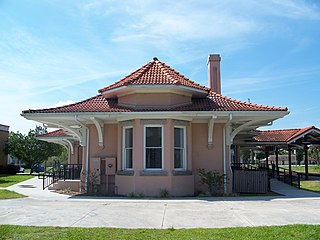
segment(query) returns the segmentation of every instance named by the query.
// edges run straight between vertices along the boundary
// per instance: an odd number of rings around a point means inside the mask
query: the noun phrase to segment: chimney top
[[[220,70],[220,64],[221,58],[219,54],[210,54],[208,58],[207,64],[208,66],[208,85],[211,90],[219,94],[221,94],[221,89]]]

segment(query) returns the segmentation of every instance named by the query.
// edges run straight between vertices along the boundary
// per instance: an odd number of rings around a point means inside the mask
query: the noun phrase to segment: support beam
[[[292,168],[291,164],[292,164],[291,156],[291,152],[292,150],[290,145],[288,145],[288,154],[289,168],[289,176],[291,186],[292,184]]]
[[[308,172],[308,145],[306,144],[304,144],[304,152],[305,168],[305,180],[308,180],[309,175]]]
[[[233,142],[233,140],[238,133],[248,127],[255,124],[255,123],[260,122],[261,122],[261,119],[257,120],[252,120],[245,123],[241,125],[232,131],[231,135],[230,136],[230,140],[232,144]]]
[[[266,168],[269,169],[269,151],[265,151],[266,161]]]
[[[277,146],[275,150],[275,155],[276,165],[277,179],[279,176],[279,150]]]
[[[90,118],[93,122],[94,123],[98,133],[98,145],[101,147],[105,146],[104,145],[103,130],[103,122],[94,117],[90,117]]]
[[[208,123],[208,147],[210,150],[213,146],[213,137],[214,123],[216,118],[217,118],[216,116],[212,116],[212,117]]]

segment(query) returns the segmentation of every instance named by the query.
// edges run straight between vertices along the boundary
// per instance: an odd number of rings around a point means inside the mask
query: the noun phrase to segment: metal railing
[[[288,169],[282,167],[278,167],[277,179],[280,181],[284,181],[283,182],[291,185],[296,187],[300,189],[300,183],[302,178],[301,176],[305,174],[299,172],[293,171],[291,171],[291,176]]]
[[[47,188],[55,183],[59,180],[79,180],[81,172],[82,166],[81,164],[56,164],[51,168],[50,168],[43,173],[38,174],[38,178],[43,180],[43,189]]]

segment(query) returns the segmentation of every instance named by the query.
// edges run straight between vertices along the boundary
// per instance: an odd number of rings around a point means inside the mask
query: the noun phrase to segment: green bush
[[[204,169],[198,169],[201,183],[207,185],[209,190],[212,195],[219,195],[223,194],[223,188],[224,180],[226,176],[225,174],[221,174],[217,171],[207,171]]]

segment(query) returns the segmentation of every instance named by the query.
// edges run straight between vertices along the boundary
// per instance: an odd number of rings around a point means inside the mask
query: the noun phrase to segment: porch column
[[[305,180],[308,180],[308,148],[307,144],[304,144],[304,150],[305,164]]]
[[[292,150],[290,145],[288,145],[288,154],[289,168],[289,174],[290,184],[292,184],[292,170],[291,161],[292,163],[291,158],[291,152]]]
[[[267,151],[265,151],[266,161],[266,167],[268,170],[269,166],[268,160],[269,154],[269,152]]]
[[[275,152],[276,167],[277,177],[279,177],[279,173],[278,158],[279,151],[278,147],[276,147]]]

